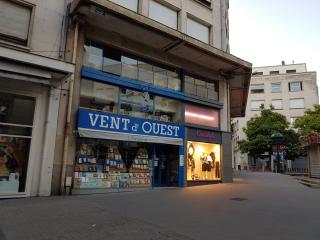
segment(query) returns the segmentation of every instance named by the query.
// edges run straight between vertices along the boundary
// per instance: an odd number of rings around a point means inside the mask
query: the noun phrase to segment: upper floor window
[[[279,74],[279,71],[270,71],[269,74],[271,75],[275,75]]]
[[[251,93],[255,94],[256,93],[264,93],[264,84],[252,84],[251,87]]]
[[[259,110],[263,105],[264,107],[264,100],[252,100],[251,103],[251,110]]]
[[[178,27],[178,15],[177,11],[174,10],[155,1],[151,0],[149,3],[149,16],[150,18],[159,22],[165,25],[174,29],[177,29]]]
[[[277,93],[281,92],[281,83],[271,83],[271,92],[273,93]]]
[[[210,28],[207,26],[201,23],[190,18],[187,18],[187,33],[188,35],[197,39],[205,43],[209,44],[209,38]]]
[[[288,69],[290,70],[286,70],[286,73],[296,73],[296,69]]]
[[[302,98],[298,98],[296,99],[290,99],[289,104],[290,109],[303,109],[305,107],[304,104],[304,99]]]
[[[263,75],[263,72],[256,72],[255,75]]]
[[[218,95],[219,90],[218,89],[218,82],[210,82],[186,75],[185,74],[184,83],[184,87],[185,93],[194,95],[200,97],[212,100],[216,100],[217,101],[219,96]]]
[[[275,108],[273,109],[279,110],[283,108],[282,105],[282,100],[280,99],[275,99],[277,100],[272,100],[272,101],[271,105]]]
[[[15,1],[0,1],[0,39],[14,43],[27,46],[30,29],[31,20],[32,12],[32,6],[28,5]]]
[[[133,11],[137,12],[138,10],[138,0],[110,0],[110,1],[122,6]]]
[[[127,78],[143,82],[162,88],[167,88],[176,91],[181,91],[181,81],[178,70],[171,70],[157,66],[153,64],[145,62],[134,56],[130,56],[118,50],[104,46],[98,44],[91,41],[87,40],[85,46],[84,61],[84,65],[93,68]]]
[[[289,91],[291,92],[295,92],[302,91],[302,82],[289,82]]]

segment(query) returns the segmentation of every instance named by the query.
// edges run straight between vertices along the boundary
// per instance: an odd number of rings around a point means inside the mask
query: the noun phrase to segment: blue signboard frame
[[[157,121],[153,120],[136,118],[122,115],[96,111],[84,109],[79,109],[78,116],[78,128],[94,130],[103,131],[107,131],[130,134],[135,134],[147,136],[164,137],[169,138],[173,138],[184,139],[184,126],[175,124]]]

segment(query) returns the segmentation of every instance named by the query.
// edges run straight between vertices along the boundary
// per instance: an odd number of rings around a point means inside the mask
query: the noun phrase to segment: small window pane
[[[122,56],[122,73],[121,75],[128,78],[137,80],[138,78],[138,67],[137,65],[138,61],[134,59],[128,57]]]
[[[168,86],[168,81],[167,70],[158,67],[154,67],[154,85],[163,88],[167,88]]]
[[[0,14],[1,18],[0,25],[0,36],[8,37],[13,41],[17,40],[17,43],[21,43],[25,45],[27,42],[30,22],[31,16],[31,8],[26,7],[18,4],[13,1],[0,1]]]
[[[153,99],[154,99],[153,95],[151,95],[147,93],[142,92],[138,92],[133,90],[122,88],[121,91],[121,95],[120,97],[121,99],[120,114],[127,115],[140,118],[148,119],[152,119],[153,117]]]
[[[153,71],[153,66],[151,65],[140,61],[139,63],[138,61],[138,80],[143,81],[141,82],[151,83],[152,85],[154,76]]]
[[[270,71],[270,75],[275,75],[279,74],[279,71]]]
[[[177,29],[177,21],[178,23],[177,16],[177,11],[171,9],[163,5],[151,0],[149,3],[149,17],[161,23],[174,29]]]
[[[103,61],[103,71],[117,75],[121,75],[121,52],[118,51],[110,48],[104,48],[103,55],[104,56]]]
[[[275,110],[276,109],[282,109],[282,100],[272,100],[272,103],[271,103]]]
[[[272,92],[272,93],[276,93],[281,92],[281,83],[273,83],[271,84]]]
[[[286,73],[296,73],[296,69],[292,69],[290,70],[286,70]]]
[[[80,100],[80,107],[85,108],[114,113],[117,113],[118,105],[118,87],[102,83],[89,80],[83,79],[81,83]]]
[[[264,93],[264,84],[252,84],[251,87],[251,93]]]
[[[100,70],[102,70],[103,60],[103,47],[102,47],[98,45],[91,45],[91,43],[85,45],[84,60],[84,65],[88,67]]]
[[[289,90],[292,92],[297,92],[302,90],[302,83],[300,82],[290,82],[289,85]]]
[[[289,104],[290,108],[293,109],[303,109],[304,107],[304,99],[290,99]]]
[[[187,19],[187,33],[188,35],[197,39],[203,42],[208,43],[209,43],[209,27],[206,26],[192,19],[188,18]]]
[[[28,125],[33,125],[33,120],[35,104],[35,99],[30,97],[27,97],[0,92],[0,122],[5,123],[15,124]]]
[[[163,97],[157,96],[155,99],[155,119],[160,121],[176,123],[177,125],[180,121],[180,114],[181,116],[180,109],[180,103],[179,101]]]
[[[138,0],[110,0],[113,2],[124,7],[133,11],[137,12],[138,8]]]
[[[251,102],[251,109],[254,110],[259,110],[262,105],[264,105],[264,101],[258,100],[254,101],[256,100],[252,101]]]

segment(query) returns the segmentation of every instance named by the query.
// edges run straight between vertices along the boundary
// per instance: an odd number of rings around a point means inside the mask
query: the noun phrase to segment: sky
[[[252,63],[254,67],[276,65],[280,65],[283,59],[286,64],[297,63],[306,63],[308,71],[317,71],[317,83],[320,88],[320,0],[229,0],[230,53],[242,59]]]

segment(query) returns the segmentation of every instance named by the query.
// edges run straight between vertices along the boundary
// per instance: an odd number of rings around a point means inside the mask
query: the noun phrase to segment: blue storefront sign
[[[120,115],[83,109],[79,109],[78,118],[78,128],[80,136],[85,137],[90,137],[130,141],[151,142],[166,143],[178,145],[183,145],[184,131],[184,126],[169,123],[151,120],[143,119]]]

